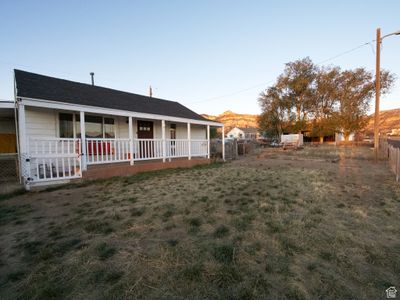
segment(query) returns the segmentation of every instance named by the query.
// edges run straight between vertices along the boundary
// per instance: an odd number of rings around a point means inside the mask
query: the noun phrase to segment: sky
[[[90,84],[90,72],[95,72],[95,85],[147,95],[151,84],[154,97],[177,101],[199,113],[216,114],[229,110],[239,113],[259,114],[260,110],[257,99],[260,92],[272,85],[287,63],[308,56],[316,63],[339,66],[343,69],[363,67],[373,72],[375,68],[375,46],[376,28],[381,27],[383,35],[400,30],[400,0],[374,1],[320,1],[252,1],[220,0],[186,1],[182,0],[104,1],[46,1],[16,1],[0,0],[0,99],[13,99],[13,68]],[[381,109],[400,108],[400,36],[392,36],[383,41],[381,67],[398,75],[398,79],[391,93],[382,97]],[[333,57],[368,42],[372,43],[339,57]],[[371,100],[371,112],[374,106]]]

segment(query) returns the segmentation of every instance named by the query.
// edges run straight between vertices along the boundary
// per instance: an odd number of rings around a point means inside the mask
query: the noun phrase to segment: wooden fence
[[[396,176],[396,180],[398,183],[400,176],[400,140],[396,139],[391,139],[381,138],[379,142],[380,158],[384,158],[382,159],[388,160],[388,164],[390,169]]]

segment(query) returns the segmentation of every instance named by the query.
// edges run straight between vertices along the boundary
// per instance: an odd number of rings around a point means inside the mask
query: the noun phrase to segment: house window
[[[115,138],[115,128],[114,119],[112,118],[104,118],[104,137],[107,138]]]
[[[99,116],[86,115],[85,118],[85,125],[86,137],[89,138],[103,138],[103,118]]]
[[[72,114],[62,113],[60,113],[59,116],[59,132],[60,138],[73,138],[73,118]]]
[[[104,118],[100,116],[85,115],[85,129],[87,138],[115,138],[115,122],[113,118]],[[59,117],[60,121],[60,137],[68,137],[73,138],[73,115],[65,113],[60,113]],[[81,138],[80,123],[80,115],[76,114],[75,117],[75,124],[76,138]]]

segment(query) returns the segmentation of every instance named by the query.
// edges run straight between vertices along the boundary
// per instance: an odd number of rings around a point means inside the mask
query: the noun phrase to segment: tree
[[[282,95],[281,90],[275,86],[272,86],[265,91],[261,93],[259,99],[259,103],[262,109],[262,113],[258,119],[259,127],[267,136],[272,137],[276,137],[281,135],[289,122],[290,118],[290,105]]]
[[[277,88],[283,92],[283,97],[291,104],[295,114],[296,118],[292,128],[297,131],[306,130],[308,113],[311,107],[311,102],[313,91],[313,86],[317,73],[317,68],[308,56],[306,58],[287,63],[283,74],[278,79],[277,84]]]
[[[292,62],[286,64],[284,71],[277,79],[275,84],[260,94],[259,101],[262,111],[259,121],[260,128],[271,135],[279,135],[285,131],[297,132],[302,131],[309,131],[312,136],[318,136],[322,142],[324,136],[332,135],[336,132],[343,132],[347,141],[351,132],[356,132],[364,127],[371,100],[375,94],[374,75],[363,68],[341,71],[339,67],[319,68],[307,57],[303,59]],[[381,93],[386,94],[394,83],[394,75],[386,71],[381,71]]]
[[[334,68],[323,68],[319,69],[315,78],[314,88],[312,93],[310,109],[311,126],[310,131],[312,136],[319,137],[321,144],[323,141],[323,137],[329,135],[334,135],[336,127],[332,119],[334,113],[335,105],[338,99],[338,91],[337,87],[340,76],[340,68],[336,67]]]
[[[348,141],[349,136],[352,132],[356,132],[364,128],[367,123],[367,116],[370,105],[370,101],[375,95],[375,82],[371,73],[362,68],[358,68],[354,70],[348,70],[341,72],[337,87],[338,97],[338,106],[333,116],[336,130],[343,132],[346,141]],[[395,76],[387,71],[381,71],[381,82],[382,84],[381,93],[384,94],[388,92],[393,84]]]

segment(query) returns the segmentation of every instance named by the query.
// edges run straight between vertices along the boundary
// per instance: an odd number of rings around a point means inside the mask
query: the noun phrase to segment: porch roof
[[[150,97],[93,85],[76,82],[33,73],[20,70],[14,70],[15,74],[17,97],[21,97],[73,104],[104,108],[159,115],[203,121],[210,121],[177,102]]]

